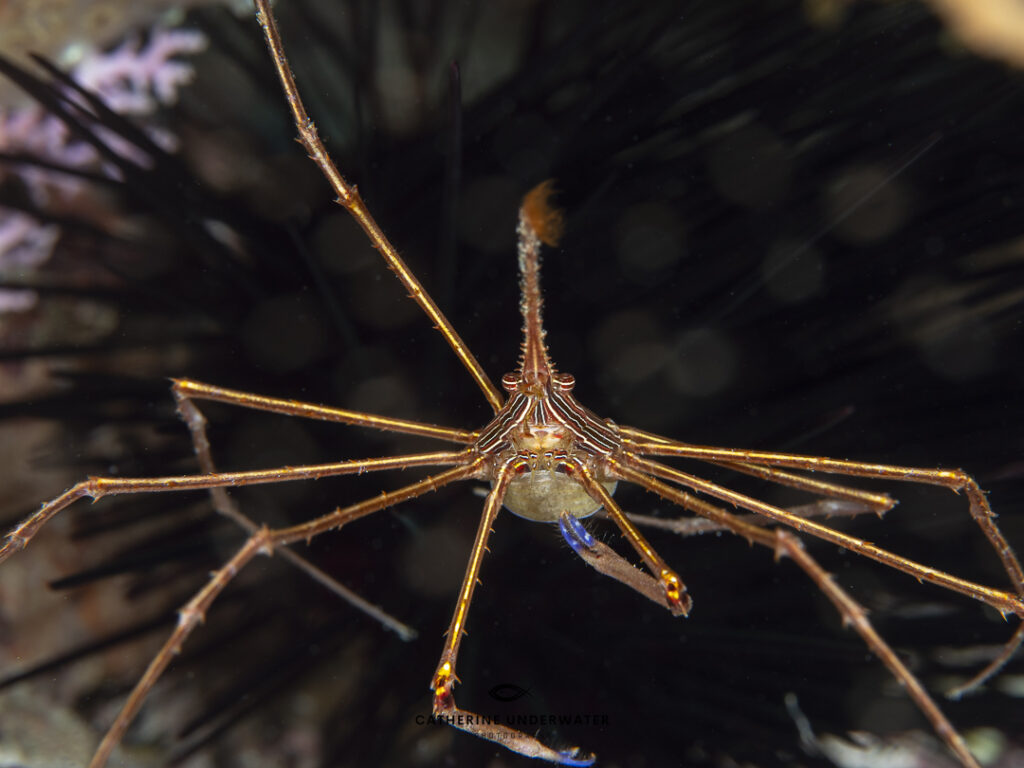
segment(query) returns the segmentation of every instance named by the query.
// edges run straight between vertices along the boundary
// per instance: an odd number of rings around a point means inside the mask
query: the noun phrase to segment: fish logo
[[[502,683],[496,685],[490,689],[488,693],[493,699],[503,702],[510,702],[515,701],[530,694],[530,690],[511,683]]]

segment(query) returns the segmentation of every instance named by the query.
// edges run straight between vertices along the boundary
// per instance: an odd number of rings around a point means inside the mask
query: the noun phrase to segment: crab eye
[[[558,389],[562,391],[571,391],[575,384],[575,378],[573,375],[565,373],[560,373],[555,375],[554,382]]]
[[[501,384],[503,388],[510,393],[516,392],[519,386],[520,378],[516,373],[507,373],[502,376]]]

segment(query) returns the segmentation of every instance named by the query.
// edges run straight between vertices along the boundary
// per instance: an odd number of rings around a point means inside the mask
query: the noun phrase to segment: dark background
[[[828,23],[811,24],[808,4],[729,2],[463,5],[281,2],[280,24],[304,97],[336,161],[494,380],[515,366],[520,341],[513,237],[519,197],[539,180],[555,178],[568,219],[563,243],[544,253],[545,324],[555,365],[577,377],[577,397],[601,416],[698,444],[770,449],[916,466],[964,467],[983,485],[1011,543],[1024,544],[1021,473],[1022,165],[1019,132],[1024,96],[1019,74],[962,49],[922,5],[857,3]],[[11,342],[8,359],[53,363],[55,381],[2,412],[29,437],[41,422],[61,422],[61,432],[24,446],[40,468],[67,467],[65,485],[84,474],[150,475],[196,471],[186,433],[175,420],[164,376],[185,376],[258,392],[474,429],[491,415],[475,385],[353,227],[297,144],[254,20],[207,8],[189,18],[212,38],[193,87],[166,120],[183,147],[113,193],[142,229],[120,240],[69,227],[49,274],[36,336]],[[930,731],[913,705],[797,567],[730,536],[650,536],[694,596],[692,616],[677,619],[585,567],[551,528],[499,516],[459,660],[458,704],[483,713],[605,715],[608,724],[541,729],[544,741],[593,749],[601,766],[830,764],[803,749],[784,699],[791,692],[817,733]],[[452,487],[315,540],[308,554],[338,578],[420,631],[405,644],[278,561],[255,563],[221,598],[143,714],[136,741],[157,744],[160,761],[194,749],[213,765],[527,765],[526,760],[456,731],[418,725],[482,502],[471,487]],[[202,493],[81,503],[61,529],[0,568],[4,582],[47,546],[74,553],[30,586],[71,575],[64,610],[81,613],[100,600],[91,619],[72,618],[58,646],[66,650],[159,618],[184,601],[243,539],[211,514]],[[980,605],[811,541],[807,547],[870,610],[874,623],[936,695],[984,664],[961,665],[944,649],[999,644],[1016,627]],[[902,502],[885,520],[836,521],[836,526],[938,568],[1005,589],[998,561],[970,520],[966,500],[938,488],[855,482],[892,493]],[[211,438],[222,469],[254,468],[421,450],[428,443],[210,406]],[[102,729],[175,617],[156,628],[44,675],[34,684]],[[420,475],[410,473],[237,492],[244,511],[272,526],[307,519]],[[942,706],[956,726],[1019,736],[1024,705],[995,682],[979,695]],[[75,306],[98,306],[114,326],[79,343],[45,306]],[[708,476],[783,505],[805,497],[710,470]],[[616,494],[627,510],[671,516],[671,507],[633,488]],[[450,60],[460,61],[464,103],[454,109],[447,81]],[[5,616],[4,639],[26,645],[27,625]],[[502,684],[529,691],[512,703],[488,694]],[[61,266],[74,260],[77,292],[61,289]],[[11,522],[31,511],[38,498],[1,510]],[[594,524],[604,541],[626,551],[605,522]],[[1020,680],[1019,658],[1001,679]],[[52,477],[39,499],[61,487]]]

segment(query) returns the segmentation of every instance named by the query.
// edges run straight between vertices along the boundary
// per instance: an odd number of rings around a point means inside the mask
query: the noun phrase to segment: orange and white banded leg
[[[217,402],[249,409],[314,420],[333,422],[385,431],[429,437],[456,443],[470,444],[479,436],[475,432],[409,420],[382,416],[281,398],[269,397],[212,385],[188,379],[172,379],[172,392],[178,404],[198,400]]]
[[[756,525],[752,525],[741,518],[656,479],[631,470],[623,470],[625,479],[731,530],[749,541],[772,548],[777,554],[787,554],[810,575],[817,585],[836,606],[844,618],[844,623],[852,624],[874,653],[880,657],[925,715],[937,733],[957,756],[966,768],[980,768],[966,747],[964,741],[917,679],[906,667],[870,624],[863,609],[823,571],[804,549],[800,541],[786,530],[768,530]]]
[[[389,268],[442,335],[469,374],[473,378],[495,413],[501,410],[504,398],[446,317],[399,255],[369,211],[355,186],[347,182],[331,159],[319,136],[314,123],[308,116],[282,45],[279,31],[268,0],[255,0],[257,15],[270,51],[298,133],[299,140],[330,184],[337,196],[335,202],[344,207],[365,233]]]
[[[467,465],[476,455],[470,450],[452,452],[438,452],[356,460],[284,468],[194,475],[136,478],[92,477],[79,483],[45,504],[8,533],[5,542],[0,548],[0,563],[25,547],[43,525],[61,511],[83,497],[90,497],[94,501],[109,495],[196,490],[275,483],[424,466]]]
[[[623,479],[643,485],[652,476],[657,476],[763,516],[803,533],[831,542],[863,556],[909,574],[920,580],[935,584],[983,602],[1004,613],[1011,613],[1024,618],[1024,596],[974,583],[919,563],[862,540],[803,517],[791,514],[783,509],[766,503],[691,474],[624,452],[622,459],[608,459],[610,470]]]
[[[583,753],[577,748],[558,750],[544,744],[535,738],[491,719],[457,707],[452,690],[458,681],[455,670],[459,646],[466,633],[465,626],[472,597],[479,578],[480,568],[494,520],[500,510],[509,485],[519,473],[530,469],[521,459],[512,459],[499,468],[491,490],[487,496],[454,613],[446,635],[446,640],[439,663],[431,682],[433,694],[433,716],[437,720],[526,756],[569,766],[589,766],[594,762],[595,756]]]
[[[697,459],[714,463],[737,463],[801,469],[809,471],[941,486],[958,493],[962,490],[968,498],[970,514],[982,531],[999,557],[1015,591],[1024,597],[1024,569],[995,522],[996,515],[992,512],[984,493],[972,477],[959,469],[949,470],[888,465],[773,452],[690,445],[632,429],[628,451],[640,455],[655,455]]]

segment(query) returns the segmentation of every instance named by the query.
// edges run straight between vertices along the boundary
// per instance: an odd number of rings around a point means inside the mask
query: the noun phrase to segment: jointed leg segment
[[[250,535],[238,551],[181,610],[179,623],[133,690],[89,765],[101,768],[137,713],[143,700],[223,589],[257,555],[280,551],[286,559],[402,635],[412,632],[285,547],[462,479],[488,479],[492,481],[438,667],[431,681],[434,715],[463,730],[524,755],[572,766],[589,766],[595,759],[575,749],[558,751],[521,732],[456,707],[453,692],[457,657],[492,524],[516,475],[532,468],[527,460],[479,447],[480,433],[252,394],[179,378],[172,387],[204,475],[134,478],[89,478],[52,500],[14,529],[0,548],[0,562],[25,545],[48,520],[83,496],[208,489],[218,512],[237,523]],[[615,454],[600,453],[601,470],[570,453],[560,454],[557,468],[574,478],[604,509],[654,576],[649,576],[591,537],[576,519],[564,513],[559,521],[564,537],[587,563],[679,615],[687,615],[692,602],[678,576],[657,553],[597,479],[605,474],[640,485],[718,526],[789,557],[804,570],[891,671],[966,768],[978,768],[963,741],[916,678],[870,624],[862,607],[829,577],[790,531],[767,526],[774,523],[821,538],[916,577],[974,598],[1024,619],[1024,569],[996,525],[984,494],[973,479],[961,471],[899,467],[794,455],[692,446],[624,426]],[[643,457],[655,455],[698,459],[881,514],[895,504],[890,497],[784,471],[780,468],[940,485],[968,495],[971,514],[999,556],[1015,593],[988,588],[928,567],[809,519]],[[242,472],[216,472],[198,399],[269,412],[435,438],[464,446],[459,450]],[[304,109],[267,0],[254,0],[301,142],[335,191],[338,201],[361,227],[412,298],[435,325],[479,387],[496,414],[506,401],[374,220],[354,185],[348,183],[335,166]],[[452,466],[438,474],[296,525],[274,530],[258,526],[238,509],[225,488],[419,466]],[[724,510],[669,483],[722,500],[762,517],[757,523]],[[967,686],[971,687],[997,670],[1024,639],[1023,624],[1002,655]],[[542,339],[537,281],[534,274],[531,302],[532,339]],[[602,428],[588,445],[607,445],[614,433]]]
[[[478,433],[425,423],[370,414],[286,399],[274,398],[215,386],[187,379],[174,379],[172,383],[172,391],[178,403],[196,400],[206,400],[284,415],[372,428],[392,432],[417,435],[466,444],[473,443]]]
[[[690,474],[626,453],[623,460],[610,460],[610,465],[617,474],[632,481],[632,473],[627,470],[636,470],[642,478],[653,474],[759,514],[800,531],[831,542],[920,579],[942,586],[986,603],[1004,613],[1012,613],[1024,618],[1024,597],[976,584],[904,558],[867,542],[808,519],[791,514],[784,510]],[[1012,561],[1016,564],[1016,559],[1011,552]]]
[[[281,557],[348,603],[396,633],[405,641],[412,640],[417,634],[414,629],[401,622],[344,585],[303,557],[289,548],[282,548],[279,553]],[[179,415],[189,429],[195,453],[201,469],[204,473],[211,475],[217,472],[213,459],[206,429],[206,420],[201,411],[175,382],[174,395],[177,402]],[[223,486],[210,489],[211,500],[218,513],[234,522],[250,535],[255,535],[260,528],[242,512]]]
[[[431,682],[434,716],[461,730],[496,743],[519,754],[571,766],[590,766],[594,761],[593,755],[582,754],[578,749],[556,750],[519,731],[458,707],[455,702],[452,690],[458,679],[455,672],[458,651],[462,638],[466,633],[465,627],[472,596],[479,579],[480,568],[495,518],[500,510],[508,487],[517,474],[528,469],[527,464],[517,458],[503,464],[498,470],[485,503],[454,613],[446,635],[446,640],[439,664]]]
[[[609,493],[594,477],[590,469],[578,460],[566,461],[566,469],[572,473],[594,500],[599,502],[625,537],[641,557],[651,572],[662,584],[669,609],[675,615],[687,615],[692,607],[692,601],[677,574],[667,564],[630,521]]]
[[[299,140],[332,186],[337,196],[336,202],[344,207],[364,231],[392,271],[442,335],[479,387],[495,413],[501,409],[504,398],[447,319],[402,259],[367,209],[356,187],[346,181],[332,161],[303,105],[294,77],[284,52],[276,22],[270,10],[268,0],[255,0],[258,18],[261,25],[299,134]]]
[[[995,516],[977,482],[963,471],[907,467],[832,459],[821,457],[692,445],[673,441],[636,430],[626,430],[628,449],[630,454],[670,456],[696,459],[716,463],[737,463],[770,467],[785,467],[850,476],[874,478],[941,486],[957,492],[964,491],[968,498],[970,513],[1000,558],[1014,588],[1018,595],[1024,596],[1024,570],[1012,549],[994,522]]]
[[[806,572],[842,615],[844,624],[852,626],[873,652],[879,657],[920,709],[937,733],[966,768],[981,768],[968,749],[964,740],[941,711],[919,681],[871,625],[863,608],[825,572],[817,562],[809,555],[795,536],[785,530],[775,530],[777,556],[787,555]]]
[[[459,451],[408,455],[273,469],[185,476],[172,476],[149,478],[125,478],[93,477],[79,483],[46,504],[7,534],[7,540],[0,548],[0,563],[14,552],[24,548],[41,527],[55,515],[82,497],[91,497],[94,501],[108,495],[155,492],[194,490],[243,486],[336,476],[421,466],[464,465],[472,459],[471,451]]]
[[[274,530],[263,527],[257,530],[238,551],[181,610],[178,626],[152,661],[108,731],[88,768],[102,768],[121,739],[151,689],[196,626],[202,622],[207,611],[215,599],[246,564],[258,554],[270,554],[284,546],[315,535],[436,489],[451,482],[479,474],[483,462],[479,459],[398,489],[338,510],[298,526]]]
[[[191,398],[200,397],[292,415],[320,418],[432,436],[463,442],[467,433],[408,422],[404,422],[286,401],[278,401],[180,380],[173,387],[181,416],[189,428],[196,455],[205,474],[148,478],[89,478],[47,503],[8,534],[6,542],[0,548],[0,562],[24,547],[47,521],[85,495],[97,500],[104,495],[210,489],[216,509],[248,532],[249,538],[242,547],[181,610],[179,624],[142,676],[90,762],[90,768],[103,766],[137,713],[146,696],[221,591],[256,554],[269,554],[278,549],[295,565],[378,620],[407,638],[415,632],[348,590],[300,556],[283,547],[436,489],[450,482],[482,475],[485,460],[470,449],[241,472],[216,472],[205,428],[205,420]],[[225,488],[425,466],[439,466],[456,465],[436,475],[292,527],[274,530],[258,526],[238,510]]]
[[[1011,659],[1024,642],[1024,623],[1021,623],[1010,639],[1004,643],[1003,648],[993,660],[966,682],[958,685],[946,692],[946,697],[950,699],[955,700],[977,689],[991,677],[1000,671],[1005,664]]]
[[[179,622],[172,634],[151,661],[144,674],[136,684],[114,722],[108,730],[89,763],[89,768],[104,768],[113,750],[121,741],[127,728],[137,715],[145,699],[154,685],[181,649],[182,645],[197,625],[205,621],[205,615],[211,604],[240,570],[257,554],[272,554],[273,546],[268,529],[262,528],[249,538],[233,557],[220,569],[212,574],[210,581],[179,611]]]
[[[645,528],[664,530],[683,537],[695,536],[714,532],[730,530],[725,526],[702,517],[661,517],[630,512],[626,514],[631,521]],[[826,499],[793,507],[787,507],[786,511],[799,517],[816,518],[854,517],[874,511],[869,507],[853,502],[830,500]],[[741,516],[744,521],[756,525],[769,526],[772,521],[752,513],[748,513]]]
[[[655,603],[667,609],[677,615],[681,615],[676,605],[668,599],[664,584],[644,571],[635,567],[615,551],[589,534],[578,519],[564,512],[559,519],[559,526],[563,537],[581,559],[600,573],[613,579],[630,588]],[[687,594],[687,611],[692,606],[692,602]]]
[[[937,733],[966,768],[978,768],[978,764],[968,750],[962,738],[914,675],[906,667],[891,648],[877,633],[868,620],[863,608],[833,581],[806,551],[794,535],[784,530],[768,530],[751,524],[726,511],[631,468],[621,465],[616,468],[623,478],[725,527],[755,543],[775,549],[777,555],[787,554],[810,576],[842,614],[845,623],[851,624],[875,654],[879,656],[928,719]]]
[[[675,481],[818,537],[826,539],[915,576],[986,602],[1004,614],[1011,612],[1024,619],[1024,568],[994,521],[996,517],[976,481],[963,471],[893,466],[771,452],[688,445],[625,426],[622,431],[635,467]],[[637,454],[673,456],[703,460],[782,484],[836,498],[844,498],[874,504],[864,492],[773,469],[780,466],[860,477],[876,478],[941,486],[967,495],[971,515],[1000,559],[1016,594],[1012,596],[967,582],[912,562],[813,522],[798,524],[793,515],[677,470],[640,459]],[[1002,652],[972,679],[946,694],[952,699],[976,688],[1001,669],[1024,642],[1023,623],[1005,644]],[[880,513],[892,505],[884,506],[888,496],[879,496],[877,509]]]

